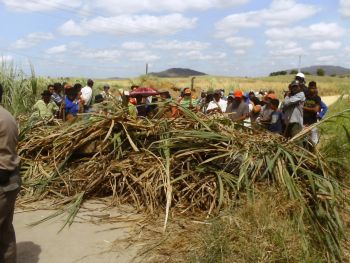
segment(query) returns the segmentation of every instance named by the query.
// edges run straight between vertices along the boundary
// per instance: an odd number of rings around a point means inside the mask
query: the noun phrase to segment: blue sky
[[[19,65],[27,70],[29,60],[34,66],[37,74],[45,76],[126,77],[137,76],[144,73],[145,63],[149,63],[151,71],[159,71],[173,67],[183,67],[190,68],[214,75],[241,76],[263,76],[277,70],[295,68],[298,63],[298,56],[302,55],[302,66],[326,64],[350,67],[350,0],[261,0],[98,0],[0,0],[0,60]]]

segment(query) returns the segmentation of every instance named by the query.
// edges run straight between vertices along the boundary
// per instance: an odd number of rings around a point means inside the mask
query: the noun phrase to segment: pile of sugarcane
[[[342,225],[338,212],[342,197],[341,190],[332,174],[332,169],[317,151],[313,153],[304,149],[300,143],[288,141],[281,136],[248,128],[240,124],[233,123],[225,117],[212,119],[204,117],[183,108],[183,116],[175,119],[132,119],[120,108],[106,115],[83,116],[81,120],[69,125],[60,123],[53,125],[36,125],[22,129],[19,153],[22,159],[23,197],[33,201],[49,197],[58,198],[61,204],[65,202],[79,204],[88,198],[111,196],[116,204],[131,204],[140,210],[155,214],[164,209],[167,221],[170,209],[182,212],[206,211],[210,214],[218,212],[221,207],[234,203],[242,194],[251,195],[263,185],[280,188],[300,208],[294,211],[301,231],[309,232],[311,227],[314,239],[318,241],[328,253],[336,259],[340,258],[340,242],[343,232]],[[86,151],[90,147],[94,150]]]

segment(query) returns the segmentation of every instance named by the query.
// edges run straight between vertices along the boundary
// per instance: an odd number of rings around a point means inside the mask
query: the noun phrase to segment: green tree
[[[317,76],[324,76],[325,74],[325,73],[324,69],[320,68],[318,68],[316,72]]]
[[[294,75],[298,73],[299,72],[295,69],[294,69],[292,70],[291,70],[289,74]]]

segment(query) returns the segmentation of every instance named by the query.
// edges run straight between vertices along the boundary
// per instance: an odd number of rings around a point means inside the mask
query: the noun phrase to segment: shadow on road
[[[39,261],[39,256],[41,252],[41,247],[38,245],[30,241],[24,241],[26,242],[21,242],[17,243],[17,253],[18,263],[38,263]]]

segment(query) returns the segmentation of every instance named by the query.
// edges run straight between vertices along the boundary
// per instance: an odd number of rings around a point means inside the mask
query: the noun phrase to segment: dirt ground
[[[20,209],[16,210],[14,218],[14,226],[16,231],[18,256],[18,263],[77,263],[81,262],[88,263],[95,263],[97,262],[110,263],[116,262],[121,263],[138,262],[133,260],[140,248],[136,245],[132,245],[127,241],[133,236],[133,229],[141,217],[128,208],[127,211],[115,208],[107,208],[102,204],[88,202],[78,214],[74,223],[69,227],[64,228],[61,232],[58,232],[64,223],[64,216],[45,222],[33,227],[27,226],[34,222],[41,220],[56,211],[49,210],[24,211]]]

